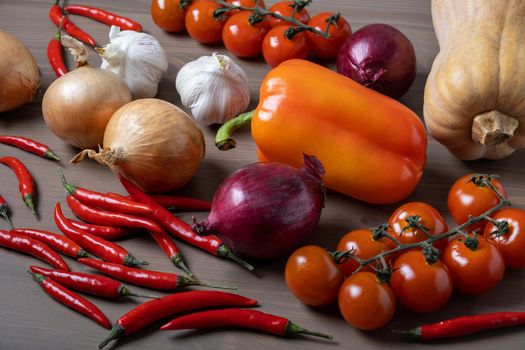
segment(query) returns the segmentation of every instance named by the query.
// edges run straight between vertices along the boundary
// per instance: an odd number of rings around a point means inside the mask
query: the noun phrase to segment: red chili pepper
[[[11,230],[12,229],[15,228],[14,227],[10,219],[8,209],[7,203],[3,196],[0,195],[0,214],[7,222]]]
[[[37,155],[45,158],[60,161],[60,159],[48,146],[44,144],[29,138],[18,136],[0,135],[0,143],[7,144]]]
[[[180,251],[168,234],[164,230],[160,233],[153,232],[151,231],[150,233],[159,246],[164,252],[175,266],[181,269],[191,277],[193,276],[192,272],[189,270],[184,261],[182,255]]]
[[[33,239],[38,240],[46,244],[55,250],[65,255],[75,258],[84,258],[89,256],[85,250],[80,247],[77,243],[67,237],[52,232],[41,230],[29,228],[18,228],[11,231],[28,237]]]
[[[124,178],[119,173],[119,178],[124,187],[133,198],[137,201],[148,205],[154,209],[153,215],[156,220],[163,225],[170,234],[206,251],[216,256],[230,259],[235,261],[244,267],[251,271],[255,268],[241,259],[226,245],[215,235],[211,235],[203,236],[199,235],[192,230],[190,225],[174,216],[169,211],[159,204],[150,196],[142,191],[135,185]]]
[[[67,197],[67,202],[73,213],[81,219],[91,223],[114,226],[141,228],[154,232],[160,233],[162,229],[159,225],[149,219],[130,214],[126,214],[95,208],[81,202],[73,196],[69,195]]]
[[[110,333],[106,339],[99,345],[99,349],[103,348],[111,341],[137,332],[149,325],[159,320],[172,316],[176,314],[204,308],[215,307],[226,307],[230,306],[237,307],[247,307],[257,305],[257,301],[242,296],[224,292],[214,291],[189,291],[170,295],[154,300],[148,301],[138,306],[119,318],[112,328]]]
[[[525,312],[498,312],[469,316],[465,316],[451,319],[432,324],[426,324],[408,331],[395,331],[408,334],[420,340],[427,340],[458,337],[472,334],[487,330],[521,325],[525,325]]]
[[[93,268],[103,273],[125,282],[135,285],[152,289],[161,290],[174,290],[190,286],[203,286],[224,289],[236,289],[236,287],[224,287],[203,283],[193,277],[177,275],[172,273],[157,271],[137,269],[117,264],[89,258],[78,259],[80,263]]]
[[[66,236],[74,241],[89,252],[107,261],[130,266],[145,265],[150,263],[138,259],[122,247],[116,244],[99,237],[78,229],[71,225],[68,220],[63,214],[61,208],[60,203],[57,202],[54,213],[55,222],[57,226]]]
[[[73,37],[86,43],[95,48],[96,44],[94,39],[87,33],[78,27],[65,16],[62,9],[58,4],[59,1],[57,0],[53,6],[52,5],[49,12],[49,16],[52,22],[58,27],[59,27],[62,20],[62,29],[67,33]]]
[[[119,227],[90,224],[70,219],[67,221],[74,227],[83,231],[110,241],[122,239],[128,237],[134,233],[133,230]]]
[[[89,301],[58,283],[44,276],[29,271],[33,278],[47,294],[64,305],[88,317],[104,328],[111,329],[111,324],[107,317],[102,312],[99,308]]]
[[[48,60],[52,68],[58,77],[65,75],[68,71],[64,61],[62,53],[61,34],[61,30],[59,29],[52,39],[48,42],[47,53]]]
[[[152,213],[153,209],[147,205],[145,205],[124,197],[120,198],[110,195],[90,190],[73,185],[67,182],[61,169],[59,167],[59,175],[62,181],[64,187],[68,193],[83,203],[90,206],[100,208],[119,213],[126,213],[140,215],[148,215]]]
[[[59,254],[54,251],[48,246],[42,242],[15,232],[8,232],[4,230],[0,230],[0,246],[30,255],[31,255],[45,262],[58,269],[66,271],[70,270],[65,261],[61,258]]]
[[[194,198],[188,197],[169,195],[150,195],[158,204],[170,210],[175,211],[211,211],[211,202]],[[118,197],[129,198],[133,198],[130,196],[126,197],[119,194],[113,193],[107,193],[110,195]]]
[[[71,4],[65,6],[64,10],[68,13],[82,16],[90,18],[110,26],[113,25],[119,26],[123,30],[132,30],[140,32],[142,30],[142,26],[138,23],[128,18],[98,8],[80,5],[75,5]]]
[[[205,329],[225,327],[239,327],[253,329],[268,333],[284,336],[303,334],[320,337],[333,340],[332,336],[317,332],[310,331],[305,329],[285,318],[255,310],[248,310],[235,308],[233,309],[224,309],[203,311],[190,314],[174,319],[160,328],[162,330],[201,329]]]
[[[11,168],[15,174],[18,180],[19,186],[19,191],[25,204],[26,204],[34,215],[36,214],[33,201],[34,193],[34,184],[32,176],[29,171],[23,163],[19,160],[13,157],[5,157],[0,158],[0,163],[4,164]]]
[[[115,299],[125,296],[130,296],[152,298],[159,298],[154,296],[140,295],[132,293],[129,289],[116,280],[103,276],[79,272],[68,272],[44,268],[37,266],[30,266],[30,271],[47,277],[65,286],[76,290],[106,298]]]

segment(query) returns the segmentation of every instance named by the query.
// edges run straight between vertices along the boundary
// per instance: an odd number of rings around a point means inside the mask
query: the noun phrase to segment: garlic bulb
[[[109,70],[123,78],[132,93],[134,99],[154,97],[157,93],[158,83],[168,68],[168,64],[165,52],[158,41],[152,35],[141,32],[126,30],[121,32],[119,26],[112,26],[109,33],[110,43],[97,50],[102,58],[101,68]]]
[[[181,97],[182,104],[191,110],[193,116],[199,124],[210,125],[216,123],[223,123],[247,109],[250,101],[250,96],[247,81],[247,75],[242,68],[227,56],[215,53],[211,56],[203,56],[194,61],[185,64],[180,70],[176,78],[176,88]]]

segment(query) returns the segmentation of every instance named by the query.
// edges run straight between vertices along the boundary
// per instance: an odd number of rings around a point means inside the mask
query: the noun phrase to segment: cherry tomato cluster
[[[525,210],[509,207],[506,190],[497,179],[491,176],[469,174],[456,181],[450,190],[448,197],[448,208],[460,229],[467,226],[466,230],[457,229],[449,230],[444,219],[436,209],[425,203],[413,202],[402,205],[392,214],[387,223],[375,229],[360,229],[349,232],[341,238],[334,253],[318,246],[308,246],[300,248],[291,255],[286,265],[285,276],[288,287],[299,300],[310,306],[320,306],[338,302],[340,311],[349,324],[361,330],[373,330],[383,327],[392,319],[398,302],[413,312],[432,312],[444,306],[448,301],[454,289],[461,293],[475,295],[490,291],[501,281],[505,268],[518,269],[525,268]],[[481,215],[483,219],[471,225],[471,218]]]
[[[238,57],[243,58],[253,58],[262,54],[266,62],[271,66],[275,66],[286,60],[297,58],[306,59],[312,54],[321,59],[332,59],[336,57],[339,50],[351,33],[351,28],[348,22],[338,14],[323,12],[311,17],[305,7],[309,2],[297,0],[276,2],[266,12],[263,0],[225,0],[225,3],[246,8],[260,9],[260,11],[235,9],[227,8],[214,0],[170,0],[166,1],[152,0],[151,15],[155,23],[162,29],[169,32],[181,32],[186,29],[190,37],[203,44],[217,44],[222,41],[228,50]],[[295,19],[296,24],[268,15],[268,12]],[[325,36],[318,33],[325,32]]]

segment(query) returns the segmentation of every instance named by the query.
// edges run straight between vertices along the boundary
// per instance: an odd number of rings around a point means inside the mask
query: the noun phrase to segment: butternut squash
[[[424,117],[430,134],[460,159],[471,160],[480,158],[497,159],[507,157],[517,149],[525,148],[525,44],[525,0],[432,0],[432,18],[440,50],[434,62],[425,87],[424,104]]]

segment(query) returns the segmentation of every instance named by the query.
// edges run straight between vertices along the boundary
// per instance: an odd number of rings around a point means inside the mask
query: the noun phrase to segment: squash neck
[[[472,128],[472,138],[474,141],[486,146],[495,146],[503,144],[512,138],[519,124],[518,120],[502,113],[496,110],[490,111],[476,115],[473,121]]]

